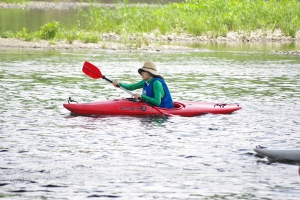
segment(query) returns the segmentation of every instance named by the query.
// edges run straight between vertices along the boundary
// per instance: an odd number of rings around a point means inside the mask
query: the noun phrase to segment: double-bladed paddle
[[[101,72],[100,69],[91,63],[87,61],[85,61],[83,66],[82,71],[88,76],[94,79],[97,79],[102,78],[111,83],[113,83],[110,79],[106,78]],[[155,106],[148,104],[150,103],[144,102],[146,103],[153,107],[155,109],[162,114],[169,116],[172,116],[172,114],[166,113],[161,110]],[[117,85],[117,87],[128,93],[133,96],[133,93],[130,91],[126,89],[119,85]]]
[[[94,79],[97,79],[102,78],[111,83],[114,83],[109,79],[107,78],[103,75],[102,74],[99,68],[98,68],[94,65],[92,63],[85,61],[82,70],[85,74]],[[133,96],[133,93],[131,91],[127,90],[119,85],[116,86],[119,87],[119,88]]]

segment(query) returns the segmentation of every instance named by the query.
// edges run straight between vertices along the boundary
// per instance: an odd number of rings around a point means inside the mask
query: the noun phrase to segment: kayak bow
[[[260,154],[274,160],[285,160],[300,161],[300,149],[269,149],[265,147],[257,146],[257,147],[253,149],[253,150],[259,154]]]

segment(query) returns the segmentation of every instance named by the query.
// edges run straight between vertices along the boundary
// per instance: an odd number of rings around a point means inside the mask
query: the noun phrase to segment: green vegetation
[[[69,29],[69,28],[62,25],[58,22],[54,21],[49,23],[48,23],[41,27],[40,31],[28,33],[27,29],[25,28],[24,28],[20,31],[14,34],[13,32],[9,31],[5,32],[2,36],[4,38],[13,38],[24,39],[25,41],[29,41],[42,39],[52,41],[50,42],[55,44],[54,39],[58,40],[62,40],[66,39],[68,43],[72,44],[74,40],[80,40],[86,43],[97,43],[99,40],[100,36],[98,32],[94,32],[80,31],[77,27],[73,27],[73,29]]]
[[[36,34],[30,34],[28,33],[26,28],[23,28],[21,31],[16,33],[15,37],[19,39],[24,39],[26,41],[32,41],[34,39],[35,35]]]
[[[287,35],[294,37],[297,30],[300,30],[300,3],[296,0],[249,0],[245,1],[235,0],[187,0],[183,3],[174,3],[166,5],[150,6],[143,7],[138,5],[131,5],[126,3],[118,5],[116,9],[93,7],[92,5],[89,10],[83,13],[88,25],[88,29],[92,31],[105,32],[115,32],[122,35],[122,32],[137,33],[150,32],[159,31],[160,34],[164,34],[174,32],[178,34],[186,32],[196,36],[203,35],[209,35],[213,37],[224,36],[230,31],[248,31],[260,29],[269,30],[280,29]]]
[[[107,33],[112,32],[122,36],[125,43],[129,43],[129,37],[134,34],[138,39],[135,41],[138,48],[143,43],[147,45],[149,44],[143,34],[146,33],[153,33],[156,35],[175,33],[177,34],[188,33],[194,36],[198,36],[205,35],[211,37],[226,36],[229,31],[241,31],[248,32],[260,29],[266,32],[270,30],[280,29],[285,35],[295,37],[297,31],[300,30],[300,2],[297,0],[249,0],[242,1],[238,0],[186,0],[181,3],[171,3],[164,5],[150,5],[144,6],[137,4],[129,4],[127,0],[122,3],[117,4],[116,8],[100,7],[92,2],[87,10],[81,10],[80,14],[84,17],[84,21],[70,27],[65,26],[55,21],[46,24],[37,32],[29,33],[25,28],[17,33],[7,32],[2,35],[2,37],[11,37],[22,38],[28,41],[35,39],[58,40],[67,40],[68,44],[76,40],[80,40],[87,43],[97,43],[100,39],[101,33]],[[85,31],[80,28],[80,23],[88,24]]]
[[[50,40],[54,39],[55,35],[56,35],[59,29],[60,23],[55,21],[54,22],[46,24],[45,25],[41,27],[40,34],[41,39]]]
[[[9,38],[14,37],[19,39],[23,39],[26,41],[31,41],[35,39],[36,38],[38,39],[53,40],[58,32],[60,31],[60,23],[55,21],[54,22],[48,23],[41,27],[40,31],[36,32],[33,32],[29,33],[26,28],[24,28],[20,31],[16,33],[15,34],[10,31],[5,32],[2,36],[4,38]]]

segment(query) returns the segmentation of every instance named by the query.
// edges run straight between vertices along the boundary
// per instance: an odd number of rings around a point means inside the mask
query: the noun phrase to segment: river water
[[[0,144],[0,197],[4,199],[142,199],[300,199],[300,178],[298,173],[299,163],[272,161],[257,155],[252,149],[258,144],[271,148],[286,149],[300,149],[299,135],[300,129],[299,111],[300,83],[300,56],[270,54],[270,52],[256,49],[249,50],[206,48],[193,51],[140,52],[112,51],[95,51],[13,50],[1,49],[0,54]],[[97,65],[108,78],[130,83],[141,79],[136,70],[147,60],[153,60],[166,80],[175,100],[209,101],[239,103],[244,108],[230,115],[206,115],[194,117],[154,117],[104,116],[94,117],[72,116],[62,105],[70,97],[80,102],[128,97],[127,93],[114,87],[104,80],[94,80],[81,73],[82,63],[87,60]]]

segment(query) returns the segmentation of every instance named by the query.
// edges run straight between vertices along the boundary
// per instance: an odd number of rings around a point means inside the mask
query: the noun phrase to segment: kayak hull
[[[86,103],[73,103],[63,104],[64,107],[69,110],[72,114],[81,115],[125,115],[129,116],[136,115],[174,115],[185,116],[190,117],[209,113],[214,114],[228,114],[241,109],[242,107],[236,104],[225,104],[209,102],[196,102],[186,101],[174,102],[174,109],[167,109],[150,106],[150,105],[144,102],[135,101],[131,98],[124,98],[120,99],[102,101]]]
[[[296,149],[292,150],[286,149],[285,150],[281,149],[275,149],[259,148],[254,148],[253,150],[259,154],[260,154],[274,160],[287,160],[296,161],[300,161],[300,149]]]

